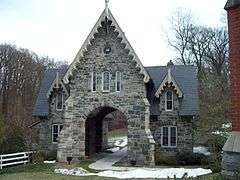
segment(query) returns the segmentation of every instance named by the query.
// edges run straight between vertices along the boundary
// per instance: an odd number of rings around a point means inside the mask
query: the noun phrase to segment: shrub
[[[177,160],[179,165],[208,165],[210,161],[208,156],[206,156],[202,154],[187,152],[179,152],[177,155]]]
[[[155,157],[155,161],[156,165],[175,165],[179,164],[177,162],[176,156],[172,153],[156,153]]]
[[[45,155],[44,155],[43,151],[36,151],[38,152],[34,152],[32,155],[33,164],[34,163],[42,163],[44,160]]]
[[[53,151],[49,151],[45,153],[44,160],[47,160],[52,161],[57,159],[57,151],[55,150],[51,150]]]
[[[217,161],[214,162],[209,165],[209,167],[212,171],[213,173],[217,173],[221,172],[221,163]]]
[[[16,127],[15,128],[9,131],[5,131],[5,133],[3,139],[1,140],[0,147],[0,152],[4,154],[11,153],[22,152],[26,150],[25,140],[24,138],[24,134],[20,128]]]

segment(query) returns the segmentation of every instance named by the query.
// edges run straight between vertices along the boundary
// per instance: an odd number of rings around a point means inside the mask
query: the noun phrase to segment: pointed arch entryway
[[[112,113],[118,111],[124,116],[124,119],[126,123],[127,124],[125,115],[122,112],[115,108],[108,106],[102,106],[104,107],[99,107],[90,112],[85,122],[85,155],[86,157],[90,157],[94,155],[103,151],[106,146],[104,141],[107,137],[108,129],[110,123],[109,121],[105,121],[106,116],[107,116]],[[113,121],[118,121],[118,119],[113,119]]]

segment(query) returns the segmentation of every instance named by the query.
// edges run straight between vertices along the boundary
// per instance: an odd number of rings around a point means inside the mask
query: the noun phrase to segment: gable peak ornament
[[[105,0],[105,12],[108,18],[109,14],[109,10],[108,12],[109,9],[108,8],[109,0]]]

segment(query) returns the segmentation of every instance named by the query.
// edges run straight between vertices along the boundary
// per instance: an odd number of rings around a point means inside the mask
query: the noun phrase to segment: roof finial
[[[105,12],[108,18],[109,13],[108,10],[109,10],[108,7],[109,0],[105,0]]]

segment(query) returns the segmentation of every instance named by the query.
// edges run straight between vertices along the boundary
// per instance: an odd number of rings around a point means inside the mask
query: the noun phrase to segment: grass
[[[84,180],[109,180],[114,178],[107,178],[95,176],[84,177],[70,176],[59,175],[54,173],[53,171],[54,169],[54,165],[50,164],[27,164],[29,165],[24,165],[13,167],[8,168],[1,170],[0,171],[0,180],[67,180],[65,179],[71,180],[75,180],[79,179]],[[79,164],[82,167],[88,167],[89,161],[86,161]]]
[[[108,138],[116,138],[120,137],[127,136],[127,129],[118,129],[110,131],[108,133]]]

